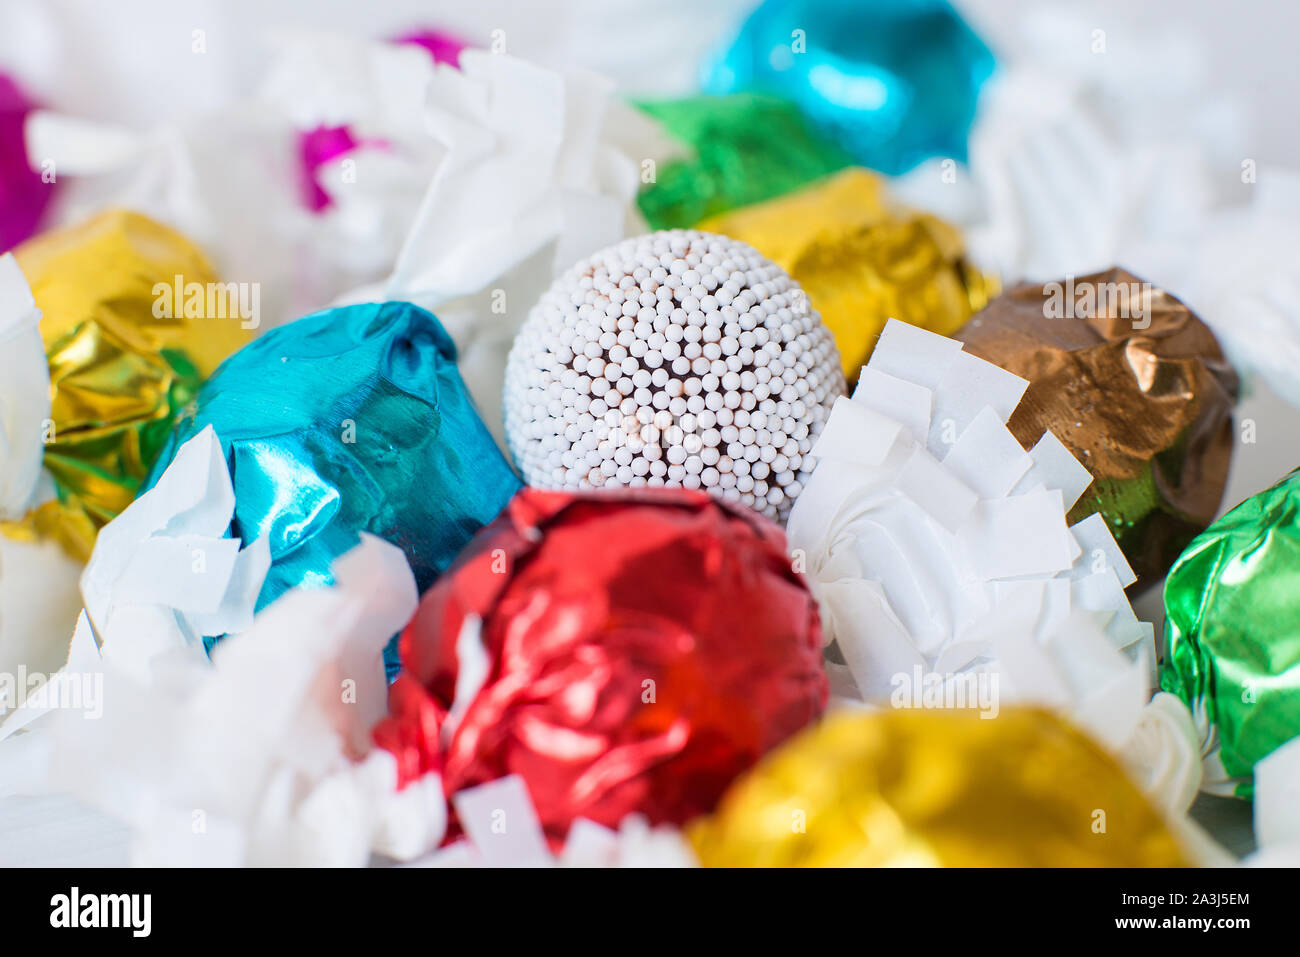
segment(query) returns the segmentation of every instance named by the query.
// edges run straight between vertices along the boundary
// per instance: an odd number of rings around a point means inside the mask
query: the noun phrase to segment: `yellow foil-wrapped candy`
[[[697,228],[745,241],[782,267],[799,282],[833,334],[842,356],[846,378],[852,385],[872,351],[886,320],[892,317],[946,336],[954,331],[998,293],[997,282],[966,261],[962,238],[956,228],[929,214],[897,209],[889,202],[881,179],[862,168],[850,168],[786,196],[706,219]]]
[[[1182,849],[1161,818],[1112,758],[1084,734],[1044,710],[1004,707],[996,717],[984,718],[974,710],[896,710],[836,715],[789,741],[731,786],[715,813],[692,824],[688,833],[704,866],[1180,866],[1188,863]]]
[[[13,250],[42,314],[40,328],[49,361],[53,424],[46,430],[45,469],[53,479],[57,498],[43,503],[20,522],[5,523],[3,533],[20,540],[55,538],[75,558],[87,559],[98,530],[131,502],[182,409],[219,362],[250,339],[249,296],[240,298],[236,284],[218,284],[214,269],[196,246],[175,231],[137,213],[113,210],[73,227],[44,233]]]

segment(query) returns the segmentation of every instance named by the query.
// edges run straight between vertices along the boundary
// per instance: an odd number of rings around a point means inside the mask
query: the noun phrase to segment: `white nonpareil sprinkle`
[[[527,483],[538,487],[584,489],[608,486],[702,488],[782,520],[812,467],[811,450],[834,401],[846,388],[834,340],[796,281],[748,245],[723,236],[676,229],[633,238],[593,255],[556,280],[529,314],[509,355],[504,400],[507,444]]]

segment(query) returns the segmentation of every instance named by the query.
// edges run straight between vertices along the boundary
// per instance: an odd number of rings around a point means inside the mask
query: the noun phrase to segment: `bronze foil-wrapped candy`
[[[1139,579],[1133,587],[1140,591],[1162,577],[1185,546],[1215,518],[1226,481],[1234,438],[1231,417],[1239,382],[1210,329],[1181,301],[1117,266],[1105,272],[1043,284],[1024,283],[998,297],[956,333],[969,351],[1029,380],[1030,385],[1007,425],[1026,449],[1050,429],[1095,477],[1068,517],[1072,524],[1095,512],[1102,513]]]

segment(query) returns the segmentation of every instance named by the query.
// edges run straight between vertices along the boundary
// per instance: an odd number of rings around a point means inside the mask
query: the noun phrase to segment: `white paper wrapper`
[[[958,342],[890,319],[853,397],[838,400],[813,452],[818,464],[786,524],[789,542],[817,597],[828,642],[845,665],[830,664],[835,685],[864,700],[906,707],[968,705],[996,711],[1002,703],[1030,700],[1066,713],[1122,757],[1162,806],[1181,814],[1196,793],[1200,768],[1190,714],[1172,709],[1167,695],[1150,704],[1154,646],[1151,626],[1137,619],[1123,591],[1135,578],[1100,515],[1067,528],[1064,516],[1091,481],[1086,471],[1050,433],[1026,454],[1005,425],[1028,383],[963,351]]]
[[[283,118],[250,102],[199,113],[178,124],[143,131],[39,110],[28,118],[26,130],[29,162],[38,167],[52,163],[63,185],[56,204],[57,223],[77,222],[108,206],[129,208],[168,225],[195,242],[213,262],[222,280],[257,284],[259,303],[258,327],[277,324],[294,317],[295,308],[316,306],[332,288],[325,266],[308,258],[311,216],[299,200],[295,133]]]
[[[375,854],[404,860],[436,848],[447,817],[439,779],[431,774],[398,792],[395,762],[387,752],[370,749],[369,731],[387,709],[382,647],[413,613],[418,599],[414,580],[399,548],[365,535],[361,544],[334,564],[335,587],[291,591],[257,617],[251,627],[214,648],[210,663],[195,645],[167,647],[169,636],[119,634],[112,644],[138,643],[139,655],[106,655],[92,666],[103,680],[98,715],[59,707],[6,745],[0,759],[13,762],[15,745],[40,746],[48,772],[42,787],[71,794],[132,829],[131,863],[146,865],[363,865]],[[91,630],[83,615],[77,644],[84,646]],[[135,664],[153,648],[144,668],[120,666],[121,659]],[[29,755],[27,768],[40,764]]]
[[[271,327],[324,307],[345,291],[379,279],[390,271],[444,150],[425,125],[424,106],[435,71],[432,59],[420,48],[354,37],[293,30],[263,36],[271,50],[262,81],[253,93],[231,88],[222,104],[149,130],[86,121],[49,112],[35,113],[26,126],[30,161],[52,163],[69,185],[58,214],[66,222],[108,204],[127,206],[161,220],[193,239],[212,257],[223,280],[259,283],[263,324]],[[347,127],[359,145],[316,172],[334,204],[318,213],[307,208],[300,137],[320,127]]]
[[[652,827],[638,815],[627,816],[616,831],[582,818],[573,824],[562,852],[553,855],[547,844],[523,779],[513,775],[457,793],[452,800],[466,837],[415,862],[413,867],[697,867],[696,858],[679,831],[669,826]]]
[[[0,0],[6,30],[0,34],[0,67],[18,76],[47,103],[75,113],[133,125],[175,120],[192,111],[222,106],[247,93],[264,62],[267,29],[328,30],[347,37],[383,39],[422,29],[444,29],[476,47],[504,52],[556,69],[576,66],[610,76],[628,95],[683,96],[698,91],[700,65],[706,51],[723,41],[755,4],[754,0],[550,0],[545,3],[521,3],[517,0],[478,0],[474,3],[387,0],[382,4],[355,4],[230,2],[226,0],[127,0],[112,7],[89,0]],[[149,56],[131,55],[147,48]]]
[[[126,206],[169,224],[197,243],[213,260],[223,280],[258,284],[262,326],[275,326],[324,307],[345,291],[388,274],[442,153],[425,126],[423,107],[435,67],[424,50],[379,41],[293,31],[261,37],[274,52],[255,68],[266,76],[253,93],[231,87],[219,103],[150,129],[87,120],[50,111],[36,112],[27,122],[28,159],[35,164],[52,163],[65,187],[56,211],[61,222],[75,221],[107,205]],[[320,126],[349,126],[360,145],[319,172],[335,204],[316,214],[307,207],[300,137]]]
[[[451,800],[465,834],[461,839],[412,863],[415,867],[696,867],[695,855],[678,830],[670,826],[651,827],[639,814],[626,816],[617,831],[583,818],[574,822],[563,849],[557,855],[550,850],[523,777],[510,775],[457,793]],[[474,700],[491,667],[481,640],[481,621],[469,615],[457,639],[458,672],[454,698],[440,732],[444,743],[449,742],[470,702]]]
[[[129,861],[129,832],[113,819],[89,809],[74,799],[65,795],[42,795],[38,797],[15,797],[0,799],[0,833],[6,838],[0,844],[0,867],[126,867]]]
[[[19,734],[54,710],[67,709],[95,720],[102,714],[103,682],[100,653],[88,620],[83,611],[77,619],[71,642],[67,644],[57,670],[40,674],[33,680],[29,671],[25,681],[16,681],[6,698],[16,703],[0,723],[0,743],[4,743],[5,749],[0,755],[0,780],[5,783],[0,793],[40,793],[49,755],[43,743]],[[0,674],[0,679],[7,684],[13,679],[25,677],[21,666],[17,675]]]
[[[167,223],[193,239],[213,258],[223,280],[259,284],[260,326],[272,327],[333,303],[405,298],[436,312],[460,347],[460,370],[492,431],[501,438],[501,394],[506,352],[528,310],[560,270],[642,228],[634,203],[645,160],[663,161],[680,150],[653,121],[624,103],[608,80],[576,69],[552,70],[501,54],[466,50],[460,68],[438,66],[420,48],[325,34],[287,33],[257,93],[223,108],[147,132],[39,112],[27,122],[29,159],[53,163],[69,184],[58,215],[70,221],[107,204],[125,205]],[[303,204],[298,138],[319,127],[347,127],[358,146],[316,171],[333,205],[315,214]]]
[[[68,556],[56,542],[23,542],[0,534],[0,674],[15,675],[24,670],[28,676],[35,674],[49,675],[59,670],[67,659],[69,640],[82,605],[78,582],[83,566]],[[0,700],[0,729],[10,707],[17,702]]]
[[[1300,177],[1300,169],[1259,168],[1247,204],[1217,212],[1197,242],[1185,245],[1150,271],[1163,283],[1180,291],[1180,295],[1212,328],[1236,368],[1260,375],[1280,397],[1300,408],[1300,290]]]
[[[87,612],[106,659],[143,676],[154,654],[200,644],[202,638],[242,632],[252,624],[254,606],[270,564],[269,544],[264,538],[241,547],[240,540],[224,537],[234,513],[235,499],[228,468],[216,433],[209,427],[183,445],[156,484],[101,530],[81,581]]]
[[[1235,797],[1243,779],[1238,776],[1231,775],[1223,765],[1221,755],[1221,745],[1217,723],[1212,720],[1204,699],[1192,703],[1190,712],[1192,716],[1195,736],[1203,770],[1201,784],[1201,789],[1209,794],[1225,798]]]
[[[0,725],[0,777],[30,792],[69,792],[132,830],[132,862],[152,864],[365,864],[372,853],[405,860],[437,846],[447,817],[439,779],[431,774],[398,792],[395,760],[386,752],[371,750],[370,730],[386,712],[387,692],[381,649],[412,615],[418,598],[413,577],[400,549],[370,536],[335,564],[336,587],[291,591],[255,619],[252,612],[270,561],[264,539],[245,546],[224,536],[234,509],[233,489],[217,435],[209,428],[183,445],[156,485],[102,530],[81,582],[85,605],[63,667],[40,695],[32,695]],[[200,639],[225,635],[209,662]]]
[[[311,301],[295,303],[304,307],[287,318],[321,307],[356,286],[375,282],[392,270],[425,192],[447,151],[427,126],[425,108],[436,73],[434,62],[424,49],[350,36],[293,31],[276,36],[277,51],[255,97],[257,103],[289,126],[296,136],[321,128],[346,127],[357,146],[315,170],[315,178],[330,198],[331,206],[307,216],[302,233],[303,265],[312,265],[312,275],[299,289],[311,292]],[[437,69],[456,73],[455,68],[444,66]]]

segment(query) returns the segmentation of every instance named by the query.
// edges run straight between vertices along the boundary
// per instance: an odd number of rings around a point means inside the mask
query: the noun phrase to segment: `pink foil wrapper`
[[[43,182],[40,172],[31,168],[28,163],[24,137],[24,125],[27,115],[37,106],[12,79],[0,72],[0,253],[7,251],[35,233],[52,198],[54,185]]]

